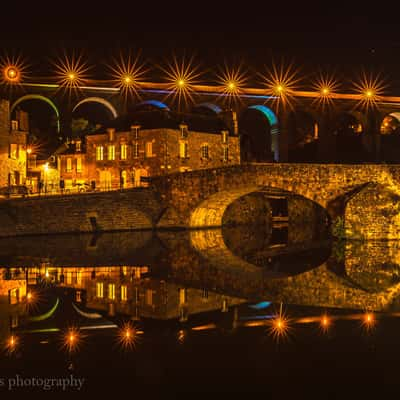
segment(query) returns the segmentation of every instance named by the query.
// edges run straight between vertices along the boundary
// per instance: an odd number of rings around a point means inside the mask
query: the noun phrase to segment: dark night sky
[[[18,17],[18,27],[15,26],[15,19],[10,19],[1,25],[0,45],[4,53],[14,48],[31,62],[33,70],[38,71],[47,69],[49,57],[54,59],[65,48],[83,50],[89,63],[96,66],[92,73],[102,77],[104,69],[103,63],[118,55],[120,49],[141,50],[142,58],[151,64],[164,63],[174,54],[193,55],[203,69],[212,69],[226,61],[230,66],[242,62],[251,71],[261,71],[272,64],[272,60],[283,60],[287,63],[293,62],[303,75],[311,75],[320,70],[336,75],[339,80],[353,80],[363,70],[381,74],[389,84],[389,89],[400,95],[400,33],[396,10],[392,8],[380,11],[365,4],[359,8],[322,2],[307,7],[304,2],[295,6],[290,2],[274,5],[264,3],[230,3],[224,7],[218,2],[211,4],[196,2],[186,3],[179,11],[169,5],[161,7],[157,2],[149,2],[147,6],[135,4],[130,9],[120,4],[116,10],[98,3],[97,8],[85,9],[59,4],[57,13],[37,10],[36,6]]]

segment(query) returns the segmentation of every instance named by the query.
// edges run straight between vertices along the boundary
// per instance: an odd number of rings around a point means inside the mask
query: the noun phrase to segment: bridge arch
[[[222,112],[222,108],[216,104],[208,102],[204,102],[202,103],[197,104],[192,108],[195,109],[204,108],[216,114],[218,114]]]
[[[77,108],[86,103],[93,102],[101,104],[105,106],[111,113],[113,117],[113,118],[117,118],[118,114],[114,106],[108,101],[103,98],[99,97],[90,97],[83,99],[76,104],[72,110],[72,113],[76,111]]]
[[[380,135],[380,160],[391,163],[398,163],[400,160],[400,112],[391,112],[391,113],[384,115],[381,121],[379,129]]]
[[[301,107],[293,110],[289,115],[287,121],[288,125],[288,129],[290,132],[288,139],[288,162],[317,162],[317,149],[319,138],[319,128],[321,124],[320,118],[315,110],[305,107]]]
[[[170,109],[166,104],[158,100],[153,99],[149,99],[136,104],[133,107],[134,109],[139,108],[144,106],[148,106],[163,110],[169,111]]]
[[[265,105],[256,104],[248,107],[241,113],[239,120],[239,124],[241,139],[241,158],[245,161],[257,161],[255,162],[275,161],[279,161],[279,138],[278,119],[275,113],[270,108]]]
[[[52,100],[42,95],[36,94],[28,94],[19,98],[11,105],[10,109],[10,113],[11,115],[17,105],[27,100],[40,100],[45,102],[50,105],[50,107],[54,110],[57,119],[56,122],[57,133],[60,133],[60,115],[59,111],[57,107]]]

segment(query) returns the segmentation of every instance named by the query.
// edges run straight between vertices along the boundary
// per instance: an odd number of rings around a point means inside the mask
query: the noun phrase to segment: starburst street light
[[[118,59],[113,59],[113,65],[108,66],[111,71],[112,77],[113,77],[112,82],[114,86],[120,88],[122,94],[127,98],[128,95],[133,94],[137,96],[139,95],[138,90],[140,86],[143,81],[144,76],[149,70],[140,62],[139,57],[139,53],[135,58],[130,54],[125,58],[121,53]]]
[[[7,56],[0,59],[0,67],[2,72],[1,75],[1,83],[9,85],[19,84],[24,77],[25,76],[26,68],[27,67],[25,62],[23,62],[21,57],[14,57],[12,58]]]
[[[382,79],[378,76],[373,77],[372,75],[368,75],[364,72],[360,76],[359,82],[354,82],[353,84],[356,90],[360,96],[359,104],[367,108],[372,106],[376,106],[377,101],[379,101],[381,97],[386,86]]]
[[[225,62],[223,69],[217,74],[218,83],[220,87],[221,94],[224,100],[230,103],[234,101],[240,100],[240,96],[243,92],[243,88],[247,81],[246,75],[241,65],[235,68],[229,68]]]
[[[130,350],[136,347],[137,344],[139,340],[139,335],[143,334],[143,331],[140,330],[130,322],[128,322],[123,324],[123,326],[119,329],[118,334],[117,340],[122,349],[126,350]]]
[[[329,76],[323,76],[322,73],[313,85],[313,89],[320,95],[314,99],[312,103],[316,103],[321,106],[326,106],[332,104],[333,100],[332,95],[337,91],[338,85],[334,78]]]
[[[282,64],[279,68],[276,64],[272,64],[272,69],[268,71],[266,75],[261,75],[263,81],[264,87],[266,85],[267,93],[272,96],[274,101],[276,101],[279,106],[279,104],[286,105],[292,107],[291,101],[294,93],[300,80],[298,76],[298,71],[294,68],[292,64],[285,68],[284,68]]]
[[[59,85],[71,89],[76,89],[85,84],[87,77],[87,72],[89,68],[82,60],[82,55],[69,57],[64,53],[64,57],[59,59],[57,62],[53,63],[56,69],[56,74]]]
[[[179,62],[177,58],[173,56],[173,61],[167,65],[167,69],[161,66],[159,68],[166,74],[167,86],[171,93],[173,100],[177,102],[178,108],[178,112],[181,112],[181,108],[183,101],[186,105],[189,101],[193,103],[193,87],[197,82],[201,74],[198,70],[198,67],[193,65],[194,63],[193,57],[188,60],[184,59]]]

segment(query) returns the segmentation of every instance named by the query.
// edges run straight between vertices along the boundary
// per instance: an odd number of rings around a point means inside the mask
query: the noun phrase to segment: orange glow
[[[87,65],[82,61],[82,55],[69,57],[64,53],[64,57],[58,60],[54,65],[56,69],[56,73],[60,86],[70,89],[76,89],[85,84],[87,80],[87,74],[86,74],[89,69]]]
[[[128,322],[129,323],[126,323],[119,329],[118,334],[118,342],[122,349],[127,350],[134,348],[138,342],[139,338],[139,335],[143,333],[143,331],[138,330],[132,323]]]
[[[12,334],[6,342],[5,345],[6,352],[9,354],[13,353],[17,348],[19,343],[19,340],[17,336],[13,335]]]
[[[114,86],[118,87],[124,97],[125,101],[132,95],[140,97],[138,89],[139,89],[142,83],[144,75],[149,71],[140,61],[140,53],[138,53],[135,58],[131,53],[126,56],[120,53],[118,58],[113,58],[113,65],[108,65],[113,77],[112,81]]]
[[[267,94],[276,97],[271,100],[275,102],[279,105],[293,107],[292,105],[293,97],[295,93],[296,87],[300,80],[297,76],[298,72],[291,63],[287,68],[282,65],[279,67],[273,63],[272,70],[268,70],[266,75],[261,75],[263,81],[264,81],[263,85],[266,86]]]
[[[281,314],[272,320],[270,328],[270,333],[277,342],[282,339],[288,337],[289,329],[290,329],[289,322],[288,318],[287,318]]]
[[[6,57],[8,56],[0,58],[0,68],[2,72],[0,82],[7,85],[13,85],[18,84],[22,81],[25,76],[26,68],[26,63],[22,61],[22,57]]]
[[[377,101],[379,101],[383,92],[386,87],[383,81],[379,76],[373,77],[371,75],[367,75],[364,71],[358,83],[357,82],[353,83],[354,86],[357,92],[360,92],[361,98],[358,103],[366,108],[376,106]]]
[[[376,322],[376,321],[375,317],[373,313],[367,311],[364,315],[363,317],[362,324],[364,328],[368,331],[369,331],[375,326]]]
[[[76,328],[69,328],[67,332],[65,333],[64,337],[63,346],[68,352],[72,352],[76,350],[77,350],[81,340],[81,335],[78,329]]]
[[[30,154],[32,153],[32,148],[30,147],[27,148],[27,153]]]
[[[322,316],[320,322],[320,326],[323,332],[327,332],[331,325],[331,320],[326,314]]]
[[[167,69],[161,66],[158,67],[166,74],[167,87],[172,93],[166,97],[172,96],[173,101],[176,101],[178,106],[178,112],[182,111],[181,108],[184,102],[185,106],[189,102],[193,102],[194,89],[193,88],[201,74],[198,70],[198,67],[194,65],[194,61],[193,57],[187,60],[183,58],[180,62],[175,56],[172,62],[167,65]]]
[[[241,65],[235,68],[229,68],[225,63],[223,68],[217,75],[218,82],[220,86],[220,91],[224,101],[230,104],[237,101],[241,100],[240,96],[243,92],[243,88],[247,81],[248,80],[244,71]]]

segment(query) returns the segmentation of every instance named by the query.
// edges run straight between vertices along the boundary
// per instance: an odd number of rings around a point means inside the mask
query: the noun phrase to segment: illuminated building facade
[[[28,130],[28,117],[27,113],[20,110],[15,110],[15,116],[11,119],[10,105],[9,101],[0,98],[0,187],[25,184],[27,165],[27,154],[26,149]]]
[[[221,119],[194,115],[189,115],[179,119],[174,113],[164,111],[148,111],[135,114],[135,119],[126,118],[117,120],[94,133],[86,136],[86,164],[81,167],[88,170],[81,173],[93,187],[105,190],[147,185],[146,177],[202,169],[234,165],[240,163],[240,154],[239,137],[230,131]],[[75,164],[73,159],[70,163]],[[62,174],[64,175],[65,165]]]

